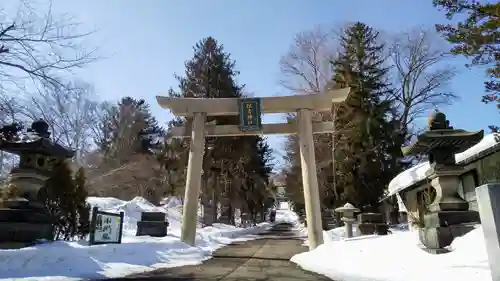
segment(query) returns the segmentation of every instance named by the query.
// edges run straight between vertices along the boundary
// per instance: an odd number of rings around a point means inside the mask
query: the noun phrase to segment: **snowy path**
[[[189,266],[158,270],[125,278],[109,279],[107,280],[122,281],[120,280],[138,281],[157,280],[170,281],[174,280],[209,281],[234,281],[238,280],[255,281],[269,280],[270,281],[288,281],[292,280],[299,281],[307,281],[311,280],[324,281],[330,280],[329,278],[310,272],[301,269],[296,265],[289,261],[292,256],[303,251],[307,251],[306,247],[302,246],[303,240],[298,238],[290,231],[291,225],[280,224],[276,226],[268,232],[261,234],[260,239],[244,242],[239,242],[220,249],[213,254],[213,258],[205,262],[201,265]]]

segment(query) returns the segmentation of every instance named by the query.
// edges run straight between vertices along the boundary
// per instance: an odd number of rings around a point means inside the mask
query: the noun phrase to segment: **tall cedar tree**
[[[471,58],[471,63],[466,66],[487,66],[487,74],[489,78],[485,83],[486,95],[483,96],[482,101],[486,103],[495,103],[500,111],[500,13],[500,2],[497,1],[482,3],[476,0],[433,0],[434,5],[445,10],[447,19],[451,19],[457,14],[465,13],[468,17],[454,25],[445,25],[437,24],[436,28],[449,42],[453,44],[452,53],[458,55],[463,55],[468,58]],[[490,128],[494,131],[498,131],[499,127],[491,124]]]
[[[344,200],[348,201],[362,208],[374,209],[378,205],[384,190],[389,182],[394,176],[396,171],[396,154],[400,147],[395,144],[395,136],[396,128],[395,123],[390,120],[393,113],[392,102],[386,99],[391,88],[387,83],[388,68],[384,67],[384,59],[382,58],[384,46],[377,42],[378,33],[363,23],[357,22],[346,29],[340,39],[341,50],[336,61],[332,62],[334,75],[333,80],[337,87],[351,87],[351,93],[347,100],[339,106],[336,123],[342,130],[335,153],[336,167],[338,175],[336,183]]]
[[[105,131],[109,132],[110,137],[103,149],[105,153],[107,160],[111,160],[116,161],[119,166],[129,161],[132,154],[141,153],[149,153],[151,149],[161,148],[158,139],[164,135],[164,129],[158,125],[158,121],[151,113],[149,104],[142,100],[138,100],[131,97],[124,97],[111,111],[107,119]]]
[[[253,186],[257,182],[262,190],[264,181],[254,181],[256,178],[263,179],[255,175],[261,169],[260,162],[253,166],[249,166],[252,159],[256,155],[260,155],[258,144],[263,141],[259,136],[251,137],[211,137],[206,139],[203,168],[204,172],[202,176],[203,186],[203,195],[210,197],[213,193],[217,195],[225,193],[235,205],[247,205],[249,199],[244,197],[245,184],[249,179]],[[238,73],[235,69],[235,63],[221,45],[213,37],[206,37],[193,47],[194,57],[185,63],[185,71],[183,76],[176,76],[179,82],[179,92],[171,89],[170,95],[175,97],[206,98],[221,98],[242,97],[243,86],[239,85],[235,80]],[[238,116],[207,117],[207,122],[214,122],[218,125],[238,125]],[[190,118],[184,119],[176,118],[171,125],[185,124],[189,127],[191,122]],[[222,189],[222,184],[218,184],[221,178],[228,180],[232,183],[226,190]],[[177,150],[177,154],[186,157],[187,153]],[[188,145],[180,146],[176,144],[176,146],[186,149]]]

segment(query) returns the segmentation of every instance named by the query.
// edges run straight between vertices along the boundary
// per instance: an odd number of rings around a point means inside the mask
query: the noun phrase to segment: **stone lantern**
[[[0,128],[0,150],[18,155],[20,159],[19,165],[11,170],[8,184],[15,187],[15,196],[11,198],[6,198],[1,202],[0,215],[0,247],[7,245],[14,245],[21,246],[28,245],[39,239],[53,239],[53,226],[51,218],[44,210],[43,193],[46,180],[51,176],[55,166],[65,160],[74,156],[75,152],[52,141],[48,129],[48,124],[41,119],[32,123],[31,127],[25,132],[20,132],[20,127],[14,124]]]
[[[353,233],[352,226],[355,220],[355,213],[359,212],[360,210],[349,203],[346,203],[344,206],[336,208],[334,211],[340,213],[342,217],[341,220],[345,223],[345,227],[346,237],[349,238],[353,237]]]
[[[465,224],[479,221],[479,216],[477,212],[469,210],[469,204],[459,196],[458,189],[460,182],[459,176],[464,172],[464,168],[455,162],[455,154],[462,152],[479,142],[483,137],[484,131],[469,132],[451,127],[444,113],[436,111],[429,118],[427,130],[418,136],[416,142],[408,147],[403,148],[403,155],[427,154],[431,166],[426,175],[435,191],[435,198],[427,207],[427,212],[423,219],[425,227],[419,230],[419,236],[423,244],[429,249],[442,249],[450,244],[455,237],[460,236],[471,230],[471,226],[463,225]]]

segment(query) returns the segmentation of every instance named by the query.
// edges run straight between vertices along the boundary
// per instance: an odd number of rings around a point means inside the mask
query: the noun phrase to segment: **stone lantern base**
[[[0,208],[0,249],[20,248],[33,245],[40,240],[53,240],[54,228],[50,216],[40,207],[29,203],[28,201],[20,199],[16,199],[4,202],[3,203],[3,208]]]
[[[424,228],[419,229],[419,236],[420,240],[427,249],[426,250],[432,253],[441,253],[446,252],[444,248],[450,245],[453,239],[464,235],[475,228],[473,227],[480,221],[478,212],[469,210],[465,211],[436,211],[424,215]]]
[[[428,207],[429,213],[425,214],[423,218],[424,227],[419,230],[419,236],[420,240],[429,252],[439,253],[446,252],[445,247],[450,245],[453,239],[464,235],[473,229],[475,224],[480,222],[479,214],[477,211],[469,210],[469,204],[458,195],[457,191],[460,181],[458,175],[463,172],[463,168],[459,166],[442,166],[438,168],[434,167],[427,173],[428,178],[431,179],[431,186],[435,189],[437,194],[435,199]]]

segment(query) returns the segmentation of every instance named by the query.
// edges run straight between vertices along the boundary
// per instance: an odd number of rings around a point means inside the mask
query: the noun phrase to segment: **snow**
[[[430,169],[430,165],[428,161],[420,163],[415,166],[408,169],[399,174],[394,178],[391,181],[388,186],[389,196],[393,195],[420,181],[425,179],[426,177],[425,173]]]
[[[345,238],[344,227],[324,232],[325,243],[312,251],[298,254],[292,257],[291,261],[306,269],[326,276],[337,281],[441,281],[445,280],[464,281],[492,281],[485,248],[482,230],[480,226],[464,236],[454,240],[450,247],[451,253],[436,255],[428,253],[421,249],[417,233],[400,227],[391,229],[392,234],[384,236],[369,235],[350,238]]]
[[[430,169],[430,164],[426,161],[406,170],[398,175],[390,182],[388,186],[389,196],[393,195],[420,181],[425,179],[426,177],[425,173]],[[483,151],[491,147],[492,147],[498,143],[496,139],[499,136],[496,134],[489,134],[484,137],[480,142],[461,153],[455,154],[455,161],[458,163],[478,154]]]
[[[157,207],[141,197],[137,197],[130,201],[124,201],[114,198],[107,198],[89,197],[88,202],[93,206],[97,206],[102,210],[111,212],[125,211],[122,244],[111,244],[88,246],[88,241],[58,241],[15,250],[0,250],[0,280],[45,281],[43,280],[58,281],[120,277],[125,275],[163,268],[198,264],[205,260],[210,258],[213,251],[232,242],[249,240],[258,238],[254,234],[261,232],[270,226],[266,222],[255,227],[245,229],[222,224],[215,224],[210,227],[201,228],[197,229],[196,246],[192,247],[180,242],[180,234],[181,206],[173,204],[171,199],[167,207]],[[142,211],[159,211],[167,213],[168,219],[170,223],[167,237],[158,238],[147,236],[135,237],[136,223]]]

